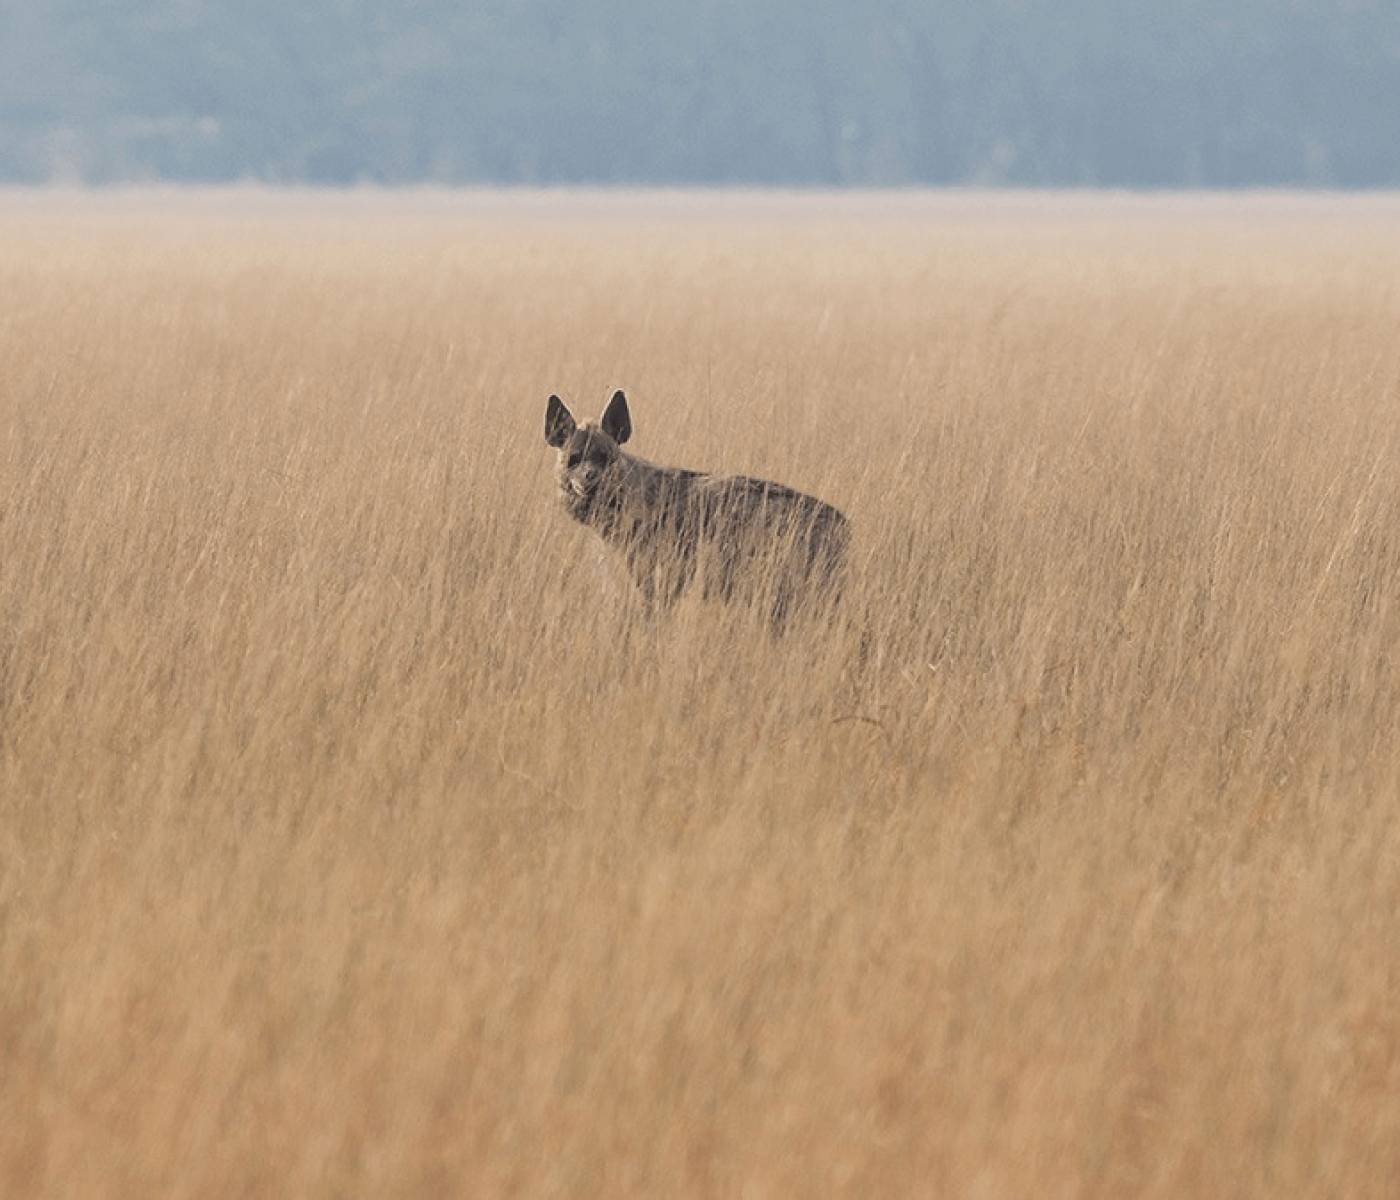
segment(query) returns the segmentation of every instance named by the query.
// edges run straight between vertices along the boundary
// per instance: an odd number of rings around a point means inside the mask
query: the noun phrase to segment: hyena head
[[[613,396],[600,421],[578,423],[558,395],[550,395],[545,420],[545,441],[557,450],[556,481],[566,508],[578,521],[590,521],[599,505],[621,484],[619,468],[623,455],[619,447],[628,440],[632,431],[630,415],[624,393],[620,389]]]

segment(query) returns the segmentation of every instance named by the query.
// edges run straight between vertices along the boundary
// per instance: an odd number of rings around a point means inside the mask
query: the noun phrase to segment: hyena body
[[[633,428],[624,393],[617,391],[600,421],[577,422],[558,396],[550,396],[545,421],[545,441],[558,451],[556,479],[562,504],[573,518],[590,528],[621,555],[646,602],[668,604],[694,585],[706,596],[747,601],[766,607],[775,626],[781,626],[793,610],[815,600],[831,600],[838,591],[850,535],[845,516],[831,505],[777,483],[740,476],[720,476],[653,464],[621,451]]]

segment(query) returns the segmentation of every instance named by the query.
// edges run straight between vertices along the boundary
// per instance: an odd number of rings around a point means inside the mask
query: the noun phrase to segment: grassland
[[[0,199],[0,1195],[23,1196],[1390,1196],[1400,1173],[1400,211],[1394,204],[900,203],[578,201],[442,198],[429,203],[140,199],[41,203]],[[694,604],[647,623],[588,536],[555,510],[541,419],[550,390],[594,414],[615,385],[629,389],[639,453],[658,461],[771,476],[839,504],[856,531],[847,607],[834,623],[774,642],[745,614]]]

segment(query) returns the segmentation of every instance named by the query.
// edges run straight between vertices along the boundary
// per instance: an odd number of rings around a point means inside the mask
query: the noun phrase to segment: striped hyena
[[[647,603],[669,604],[694,583],[704,596],[743,600],[764,606],[776,627],[795,609],[812,600],[832,600],[839,589],[849,537],[846,516],[825,502],[777,483],[739,476],[718,476],[650,463],[621,451],[633,431],[626,397],[618,390],[600,420],[578,423],[558,396],[549,397],[545,422],[545,442],[558,450],[556,480],[564,509],[621,554]]]

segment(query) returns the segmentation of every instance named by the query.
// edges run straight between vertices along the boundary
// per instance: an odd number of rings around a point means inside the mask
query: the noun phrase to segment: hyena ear
[[[571,437],[576,428],[576,422],[566,406],[557,395],[551,395],[548,402],[544,429],[546,443],[552,447],[559,448]]]
[[[622,390],[617,390],[613,396],[601,419],[601,430],[620,445],[624,443],[630,438],[632,431],[630,414],[625,396]]]

